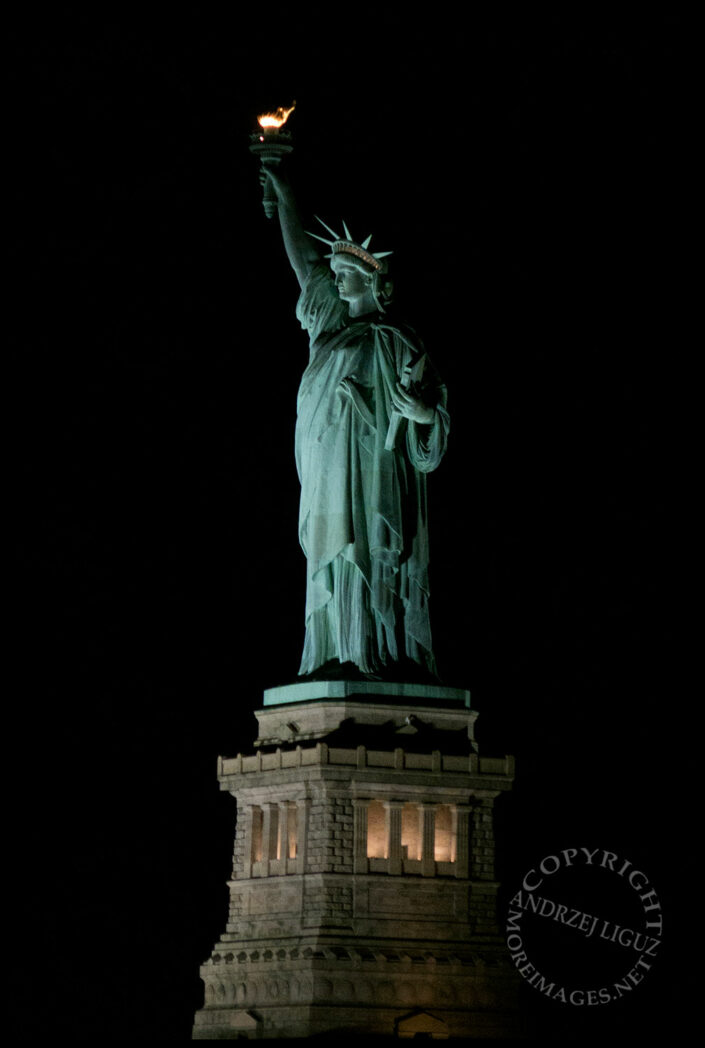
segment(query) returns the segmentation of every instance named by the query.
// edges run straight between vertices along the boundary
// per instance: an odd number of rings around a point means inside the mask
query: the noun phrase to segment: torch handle
[[[292,152],[293,147],[290,140],[290,136],[278,135],[256,135],[251,136],[250,152],[260,157],[261,169],[266,172],[270,167],[280,165],[282,158]],[[277,211],[278,203],[276,192],[270,178],[264,182],[263,193],[263,206],[267,217],[272,218]]]
[[[266,217],[270,219],[277,213],[278,204],[276,192],[269,178],[265,183],[263,191],[263,205]],[[270,158],[270,164],[273,163],[279,164],[279,160]],[[261,170],[266,170],[263,165]]]
[[[266,217],[270,219],[276,214],[278,207],[278,199],[273,185],[271,179],[267,179],[264,185],[263,192],[263,205]],[[281,160],[281,156],[276,156],[268,155],[266,158],[270,166],[279,166]],[[263,172],[267,170],[263,162],[262,167]]]

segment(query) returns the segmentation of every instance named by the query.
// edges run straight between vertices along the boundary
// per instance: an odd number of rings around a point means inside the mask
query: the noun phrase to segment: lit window
[[[401,834],[402,854],[405,859],[414,860],[420,860],[422,856],[422,831],[420,825],[420,812],[418,806],[413,803],[406,803],[402,810]]]
[[[387,839],[385,813],[384,807],[381,801],[372,800],[369,805],[367,815],[367,858],[387,858]]]
[[[437,805],[435,813],[435,825],[434,858],[436,862],[455,862],[455,854],[452,813],[449,805]]]

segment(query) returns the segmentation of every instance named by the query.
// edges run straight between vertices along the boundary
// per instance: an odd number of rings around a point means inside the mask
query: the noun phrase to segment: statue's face
[[[358,267],[335,255],[331,261],[331,267],[335,277],[335,284],[340,298],[348,302],[358,299],[369,290],[369,284],[365,277]]]
[[[356,265],[346,260],[344,256],[338,255],[331,258],[331,267],[335,277],[335,283],[340,299],[348,303],[349,312],[352,317],[361,316],[376,311],[377,308],[369,277]]]

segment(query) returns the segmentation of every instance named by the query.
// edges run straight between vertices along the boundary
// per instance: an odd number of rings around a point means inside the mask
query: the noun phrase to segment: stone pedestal
[[[480,756],[472,737],[476,714],[469,707],[469,694],[455,689],[334,682],[267,691],[252,754],[219,759],[218,780],[237,800],[237,826],[227,928],[200,972],[205,985],[205,1004],[195,1017],[194,1039],[291,1038],[338,1032],[406,1037],[498,1037],[513,1033],[517,980],[497,928],[494,862],[493,807],[496,797],[513,783],[513,759]]]

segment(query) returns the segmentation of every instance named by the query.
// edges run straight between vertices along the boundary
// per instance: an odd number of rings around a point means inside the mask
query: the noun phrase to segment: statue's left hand
[[[419,398],[414,396],[397,381],[397,392],[392,394],[392,400],[394,408],[399,414],[412,421],[422,424],[431,424],[434,420],[435,410],[427,405]]]

